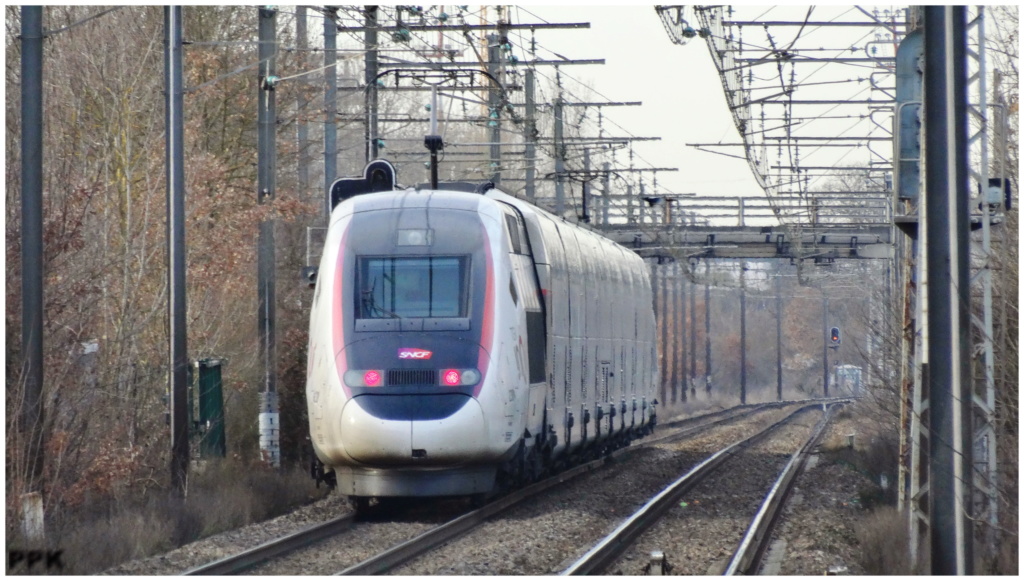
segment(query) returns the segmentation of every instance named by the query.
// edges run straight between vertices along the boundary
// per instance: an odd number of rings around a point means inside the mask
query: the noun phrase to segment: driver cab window
[[[466,280],[468,257],[368,257],[360,259],[360,290],[357,300],[357,319],[467,317],[467,307]]]

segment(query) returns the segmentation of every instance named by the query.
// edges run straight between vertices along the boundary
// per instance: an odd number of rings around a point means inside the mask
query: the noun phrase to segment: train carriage
[[[387,189],[349,197],[334,206],[318,272],[311,314],[307,394],[311,438],[316,457],[313,475],[336,485],[343,494],[356,497],[481,495],[529,480],[555,467],[606,452],[650,431],[655,423],[656,348],[651,286],[641,258],[591,231],[569,223],[498,190],[441,184],[438,188]]]

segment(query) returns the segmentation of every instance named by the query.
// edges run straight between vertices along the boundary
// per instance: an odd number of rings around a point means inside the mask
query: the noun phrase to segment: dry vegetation
[[[185,96],[188,343],[190,358],[222,357],[229,458],[222,467],[192,474],[184,503],[168,494],[169,441],[164,397],[168,382],[167,355],[163,60],[163,8],[125,6],[47,38],[44,45],[44,379],[43,468],[38,482],[26,467],[22,435],[29,426],[19,425],[21,289],[20,270],[20,8],[6,7],[6,261],[7,459],[6,498],[8,547],[16,547],[21,493],[34,489],[43,492],[48,545],[65,550],[64,563],[77,572],[93,572],[116,562],[285,510],[309,498],[312,483],[295,467],[279,474],[260,467],[256,461],[256,394],[260,386],[256,357],[255,232],[261,219],[277,220],[279,276],[289,282],[304,258],[303,229],[316,215],[309,193],[296,191],[294,169],[281,177],[276,201],[259,207],[255,198],[255,75],[233,75],[190,92]],[[188,50],[185,86],[196,87],[255,59],[255,45],[249,43],[256,29],[255,10],[239,7],[202,7],[185,10],[186,37],[193,42],[225,41]],[[303,375],[290,372],[305,365],[306,319],[300,303],[307,289],[286,282],[278,285],[278,369],[287,466],[304,466]],[[45,7],[43,29],[57,30],[101,12],[99,7]],[[295,141],[280,139],[280,166],[294,168]],[[295,66],[290,55],[282,55],[280,66]],[[281,96],[295,103],[294,91]]]
[[[94,497],[78,509],[65,511],[49,522],[50,545],[62,549],[63,574],[94,574],[124,562],[165,552],[203,537],[269,519],[322,496],[327,489],[317,490],[306,472],[296,469],[278,472],[261,465],[248,465],[236,460],[213,461],[194,471],[189,482],[189,490],[185,499],[155,491],[142,497],[128,493],[111,497]],[[8,537],[8,546],[24,546],[15,530],[14,538]],[[12,569],[16,574],[24,570]]]

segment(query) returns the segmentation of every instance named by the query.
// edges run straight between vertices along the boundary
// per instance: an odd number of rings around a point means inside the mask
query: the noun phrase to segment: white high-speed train
[[[371,497],[485,495],[503,487],[512,487],[579,460],[606,453],[653,429],[656,422],[657,359],[651,285],[645,263],[636,254],[585,228],[579,227],[486,185],[442,184],[437,188],[394,188],[393,167],[380,159],[368,165],[364,179],[333,187],[334,206],[318,271],[309,332],[307,398],[310,434],[315,454],[313,474],[363,504]]]

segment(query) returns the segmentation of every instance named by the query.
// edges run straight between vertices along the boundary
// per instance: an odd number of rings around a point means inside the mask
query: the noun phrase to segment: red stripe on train
[[[345,384],[343,377],[347,367],[345,352],[344,319],[344,310],[343,297],[347,295],[343,291],[345,264],[345,247],[348,231],[347,226],[342,234],[342,238],[338,250],[338,254],[335,266],[332,307],[332,332],[333,338],[332,345],[334,352],[334,360],[339,382],[344,391],[346,398],[352,398],[351,389]]]
[[[485,264],[486,276],[486,281],[484,293],[484,310],[481,328],[480,347],[477,366],[481,373],[481,378],[474,390],[473,397],[478,396],[486,378],[489,360],[489,355],[492,348],[494,321],[494,300],[493,296],[494,280],[494,267],[489,238],[486,229],[486,225],[481,222],[486,260]]]

